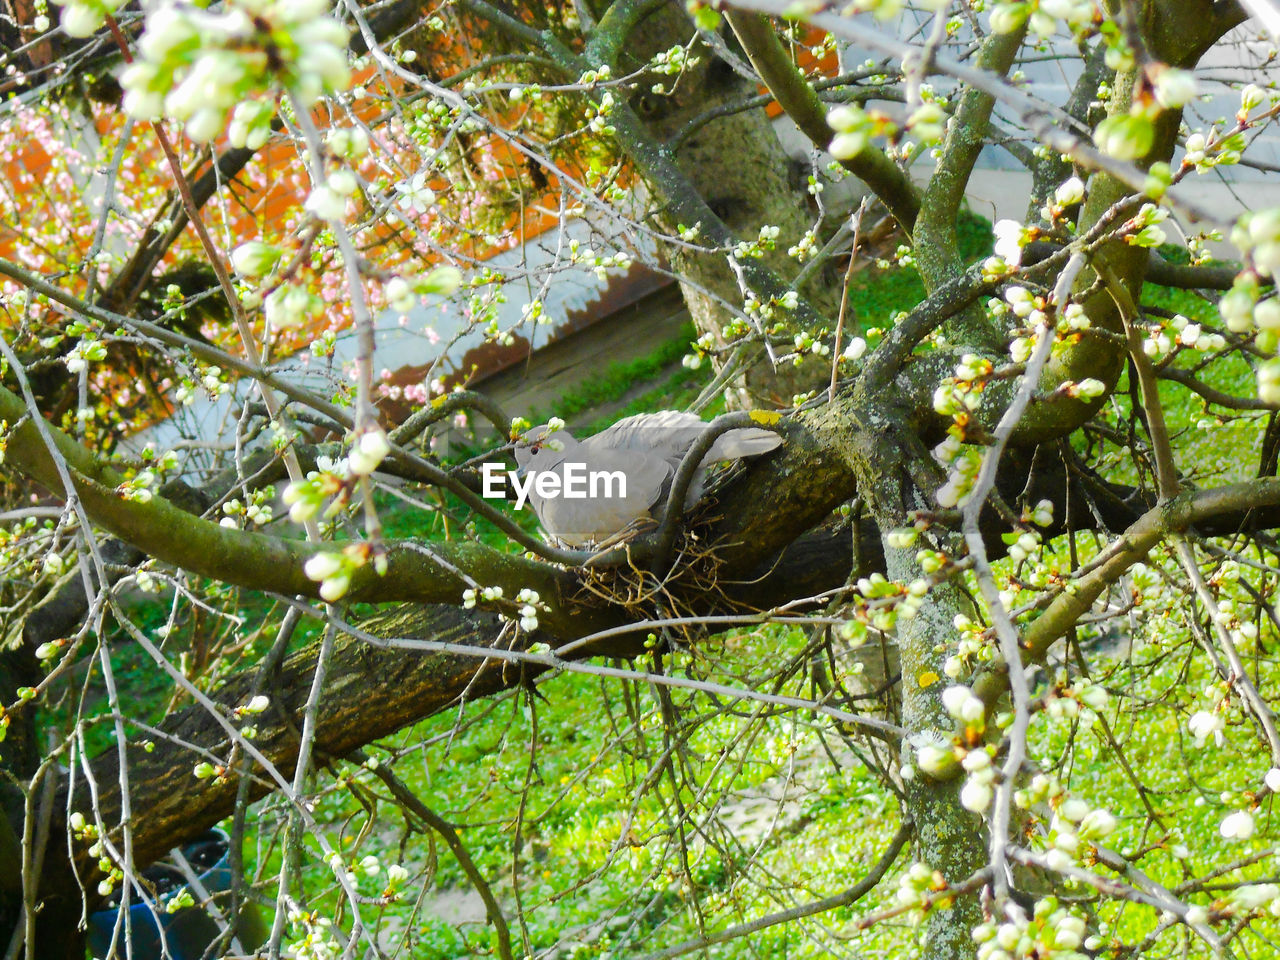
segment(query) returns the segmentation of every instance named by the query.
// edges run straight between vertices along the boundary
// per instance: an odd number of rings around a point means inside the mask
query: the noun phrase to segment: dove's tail
[[[731,430],[720,436],[712,446],[705,459],[710,462],[736,459],[762,454],[773,450],[782,443],[782,439],[777,433],[752,427]]]

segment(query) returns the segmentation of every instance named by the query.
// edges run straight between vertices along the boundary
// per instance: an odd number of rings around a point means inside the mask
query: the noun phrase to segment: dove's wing
[[[582,441],[582,447],[594,450],[621,450],[632,451],[667,463],[674,474],[689,449],[710,425],[693,413],[673,411],[660,411],[624,418],[605,430]],[[740,428],[726,432],[716,440],[699,466],[686,493],[684,508],[689,509],[705,494],[707,473],[710,465],[722,461],[757,455],[775,449],[782,441],[777,434],[757,428]]]
[[[758,455],[773,450],[782,443],[782,439],[778,434],[759,428],[738,428],[727,432],[718,437],[709,450],[703,462],[716,462]]]
[[[530,501],[547,533],[561,542],[576,546],[602,542],[622,532],[637,521],[651,517],[650,509],[659,500],[670,478],[672,468],[664,461],[630,451],[591,451],[579,446],[576,451],[553,468],[560,478],[561,495],[545,498],[530,492]],[[573,491],[584,495],[568,496],[571,464],[579,479],[573,482]]]
[[[563,492],[570,464],[582,464],[578,474],[586,478],[596,475],[597,489],[580,498],[564,496],[542,497],[531,491],[529,499],[547,533],[562,542],[576,546],[603,542],[627,529],[640,520],[661,515],[673,476],[690,447],[709,427],[698,415],[671,410],[631,416],[580,442],[560,431],[553,435],[564,442],[564,451],[516,447],[517,461],[530,470],[554,470],[560,477]],[[685,498],[686,511],[702,497],[709,464],[763,453],[778,447],[782,439],[771,432],[755,428],[741,428],[726,432],[713,445],[696,472]],[[536,427],[527,435],[536,440],[542,435]],[[607,490],[601,475],[615,478]]]

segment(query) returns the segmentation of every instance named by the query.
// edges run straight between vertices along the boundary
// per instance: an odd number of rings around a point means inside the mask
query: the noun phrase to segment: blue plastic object
[[[161,894],[158,902],[141,901],[136,887],[131,898],[129,914],[131,952],[134,960],[200,960],[219,932],[219,925],[199,904],[170,913],[166,913],[166,903],[179,889],[187,886],[183,874],[172,865],[162,862],[143,870],[141,876],[168,891]],[[231,874],[229,863],[230,840],[225,831],[215,828],[183,846],[182,852],[208,893],[219,900],[225,913],[229,898],[216,896],[231,890]],[[124,922],[118,905],[92,913],[89,918],[88,941],[94,957],[105,960],[126,958]],[[119,921],[119,929],[112,954],[112,938]],[[160,934],[161,928],[164,932],[163,945]]]

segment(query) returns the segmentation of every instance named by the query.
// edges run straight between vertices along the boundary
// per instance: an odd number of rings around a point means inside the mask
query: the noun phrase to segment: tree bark
[[[782,278],[796,275],[799,264],[785,252],[811,227],[817,208],[804,187],[807,171],[791,161],[763,107],[715,118],[684,138],[674,155],[675,164],[737,240],[753,241],[766,225],[780,228],[775,248],[759,262]],[[757,83],[739,73],[706,44],[698,41],[691,52],[700,62],[686,70],[669,95],[642,94],[636,101],[648,135],[659,145],[673,140],[694,119],[713,109],[755,96]],[[735,336],[726,337],[726,325],[734,318],[724,302],[739,310],[745,302],[741,286],[724,253],[706,254],[673,244],[664,251],[677,275],[694,323],[722,351]],[[793,395],[819,386],[830,372],[821,361],[809,357],[803,364],[772,367],[762,346],[754,348],[742,382],[728,396],[733,408],[789,406]],[[695,30],[680,6],[668,3],[644,20],[632,34],[625,66],[632,69],[657,52],[687,43]],[[840,296],[820,271],[798,291],[820,314],[834,321]],[[682,224],[661,201],[652,211],[665,231],[675,233]],[[716,356],[717,369],[728,357],[722,353]],[[725,30],[727,44],[734,36]],[[778,319],[789,319],[782,310]]]

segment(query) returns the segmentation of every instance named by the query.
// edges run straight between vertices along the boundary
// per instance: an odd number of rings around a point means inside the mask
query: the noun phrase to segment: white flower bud
[[[71,3],[64,8],[61,21],[64,30],[68,36],[75,38],[83,38],[88,37],[95,33],[104,22],[104,15],[97,8],[75,3]]]
[[[345,217],[346,203],[346,198],[326,185],[313,189],[305,204],[305,209],[321,219],[332,221],[340,221]]]
[[[847,160],[857,156],[869,145],[870,138],[867,132],[861,130],[852,132],[838,134],[831,142],[827,150],[836,160]]]
[[[1117,822],[1114,816],[1105,809],[1096,809],[1087,814],[1080,823],[1080,835],[1088,839],[1102,839],[1114,832],[1117,827]]]
[[[1234,287],[1219,300],[1219,311],[1229,330],[1236,333],[1248,333],[1252,328],[1252,317],[1255,298],[1245,287]]]
[[[982,813],[990,804],[993,794],[990,784],[970,777],[960,792],[960,802],[966,809],[976,813]]]
[[[309,580],[318,581],[328,579],[342,570],[344,565],[342,557],[338,554],[332,553],[317,553],[307,560],[304,565],[304,572]]]
[[[1254,84],[1249,84],[1241,90],[1241,113],[1247,116],[1254,109],[1266,102],[1267,95],[1260,87]]]
[[[940,507],[947,509],[955,507],[959,501],[960,491],[954,482],[949,481],[944,486],[939,488],[935,493],[935,497]]]
[[[1083,939],[1086,929],[1085,921],[1077,917],[1066,915],[1057,920],[1054,926],[1054,942],[1056,947],[1065,950],[1074,950],[1079,946]]]
[[[1080,823],[1090,811],[1088,804],[1084,801],[1078,798],[1071,798],[1064,801],[1059,808],[1058,812],[1061,817],[1073,823]]]
[[[934,777],[941,776],[954,767],[955,763],[954,753],[950,746],[936,743],[922,745],[917,751],[917,767]]]
[[[1224,818],[1220,825],[1219,831],[1222,836],[1227,839],[1244,840],[1249,838],[1253,835],[1255,828],[1254,818],[1249,811],[1241,810],[1233,813]]]
[[[1259,303],[1253,310],[1253,321],[1260,330],[1280,330],[1280,299],[1273,297]]]
[[[182,48],[199,46],[200,31],[183,10],[176,6],[160,6],[146,17],[146,28],[137,45],[143,59],[153,62],[162,61]]]
[[[345,50],[330,43],[320,43],[306,48],[296,64],[299,74],[314,74],[326,88],[332,91],[345,90],[350,82],[350,67]]]
[[[384,287],[384,294],[390,306],[401,313],[405,313],[413,309],[417,301],[413,290],[407,281],[400,277],[393,277]]]
[[[827,124],[833,130],[839,133],[850,131],[862,125],[866,119],[865,111],[853,106],[843,105],[835,108],[827,113]]]
[[[1046,865],[1052,870],[1061,872],[1069,868],[1074,865],[1072,857],[1069,853],[1055,847],[1053,847],[1046,853],[1045,857]]]
[[[1104,393],[1106,389],[1105,385],[1102,381],[1095,378],[1087,378],[1077,383],[1077,392],[1080,397],[1088,399],[1099,397]]]
[[[1198,89],[1196,78],[1191,72],[1175,68],[1167,68],[1160,71],[1155,81],[1155,92],[1157,100],[1167,109],[1174,109],[1184,105],[1196,96]]]
[[[345,595],[350,585],[350,576],[344,575],[327,579],[322,582],[319,591],[320,598],[333,603]]]
[[[991,30],[996,33],[1007,34],[1017,30],[1027,18],[1028,14],[1026,5],[1020,4],[1002,4],[996,6],[991,13],[990,22]]]
[[[1081,202],[1084,195],[1084,182],[1078,177],[1073,176],[1058,187],[1055,192],[1055,202],[1062,206],[1069,206]]]
[[[328,135],[327,142],[334,154],[348,160],[357,160],[365,156],[369,152],[370,143],[368,135],[363,128],[333,129]]]
[[[327,184],[330,189],[341,196],[349,196],[355,193],[358,188],[358,184],[354,175],[350,170],[340,169],[329,175]]]
[[[390,445],[386,435],[381,429],[375,429],[362,433],[352,448],[349,458],[349,468],[355,476],[366,476],[374,471],[390,451]]]
[[[233,252],[231,257],[232,265],[239,274],[245,277],[252,278],[263,276],[273,268],[280,258],[279,249],[260,241],[249,241],[238,246]]]

